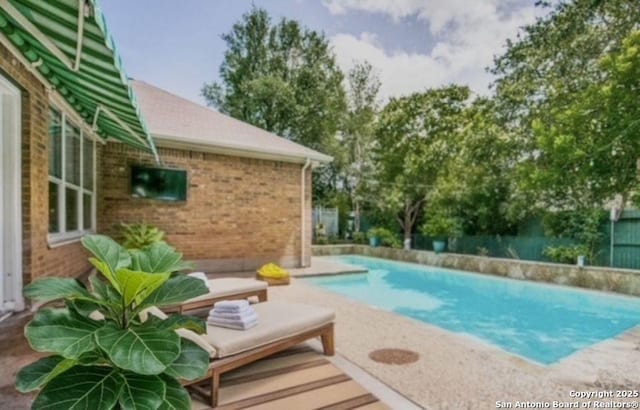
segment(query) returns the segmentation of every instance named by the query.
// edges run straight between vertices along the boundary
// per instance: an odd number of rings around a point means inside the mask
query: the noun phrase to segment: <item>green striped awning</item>
[[[136,99],[117,52],[113,39],[109,33],[97,0],[0,0],[0,34],[7,38],[13,45],[88,124],[103,139],[112,138],[153,153],[158,161],[156,150],[138,107]]]

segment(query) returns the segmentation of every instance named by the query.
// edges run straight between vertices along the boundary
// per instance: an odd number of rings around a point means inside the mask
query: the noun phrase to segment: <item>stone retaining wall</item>
[[[355,254],[441,267],[518,279],[553,283],[631,295],[640,296],[640,271],[599,267],[589,267],[579,268],[573,265],[547,263],[510,259],[506,259],[448,253],[436,254],[430,251],[412,250],[408,251],[384,247],[372,247],[364,245],[314,245],[312,251],[314,256],[322,256]]]

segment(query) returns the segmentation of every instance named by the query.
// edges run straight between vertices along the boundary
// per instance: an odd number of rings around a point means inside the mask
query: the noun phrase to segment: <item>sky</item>
[[[490,92],[488,86],[493,78],[485,69],[492,64],[493,56],[502,54],[507,38],[514,38],[522,26],[533,22],[547,11],[534,7],[535,0],[251,0],[101,0],[100,4],[129,76],[160,87],[196,102],[205,103],[200,93],[203,84],[219,80],[218,73],[226,47],[221,35],[230,31],[232,25],[255,5],[266,9],[275,21],[283,18],[294,19],[314,30],[323,32],[330,42],[339,65],[346,71],[357,61],[368,60],[381,78],[381,100],[452,83],[469,85],[475,93],[485,95]]]

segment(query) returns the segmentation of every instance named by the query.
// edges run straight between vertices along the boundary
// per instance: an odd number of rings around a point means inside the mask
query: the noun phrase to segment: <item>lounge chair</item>
[[[250,329],[241,331],[208,325],[206,335],[199,335],[184,329],[176,331],[182,336],[192,340],[208,352],[211,359],[207,375],[199,380],[184,382],[190,389],[204,398],[213,407],[217,406],[220,376],[224,373],[258,360],[316,337],[321,337],[324,354],[328,356],[334,355],[334,312],[326,308],[307,305],[272,301],[253,305],[258,317],[258,325]],[[161,310],[153,309],[148,312],[162,319],[167,317]],[[200,387],[204,382],[208,384],[207,388]]]
[[[243,278],[221,278],[208,280],[209,293],[186,301],[179,305],[172,306],[162,309],[166,312],[176,312],[183,313],[192,310],[207,308],[211,308],[215,302],[227,299],[246,299],[253,296],[257,297],[259,302],[263,302],[267,301],[267,289],[268,285],[266,282],[253,279]]]

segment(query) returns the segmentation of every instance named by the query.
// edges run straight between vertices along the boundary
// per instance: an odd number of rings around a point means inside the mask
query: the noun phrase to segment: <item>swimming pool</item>
[[[640,299],[566,287],[522,281],[361,256],[339,256],[331,259],[369,269],[369,273],[307,278],[304,281],[373,306],[441,327],[447,330],[471,335],[498,346],[504,350],[542,364],[551,364],[585,347],[610,338],[640,324]]]

